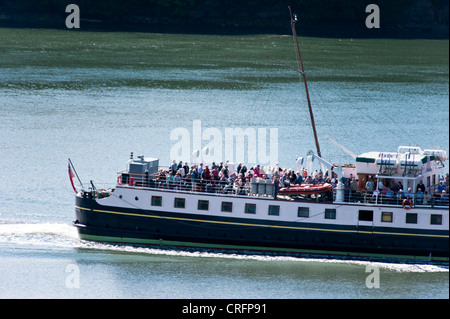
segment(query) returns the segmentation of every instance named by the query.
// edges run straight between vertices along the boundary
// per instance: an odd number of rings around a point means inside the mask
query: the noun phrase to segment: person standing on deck
[[[423,180],[420,180],[420,181],[416,188],[416,192],[418,192],[420,189],[422,193],[424,193],[426,188],[425,187],[424,183],[423,185]]]
[[[367,192],[372,193],[373,193],[373,192],[375,188],[374,182],[373,182],[372,178],[368,178],[370,179],[366,182],[365,188]]]

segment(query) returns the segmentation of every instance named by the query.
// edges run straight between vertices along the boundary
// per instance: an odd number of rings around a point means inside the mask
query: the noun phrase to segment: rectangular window
[[[298,207],[298,217],[309,218],[309,207]]]
[[[373,211],[369,210],[359,210],[359,217],[358,215],[359,221],[373,221]]]
[[[162,197],[160,196],[152,196],[151,201],[151,206],[162,206]]]
[[[269,205],[268,214],[270,215],[274,215],[279,216],[280,212],[280,206],[276,205]]]
[[[205,211],[209,210],[209,201],[207,200],[198,200],[198,210],[207,210]]]
[[[174,205],[175,208],[185,208],[185,198],[175,198]]]
[[[417,213],[406,213],[406,223],[411,224],[417,224]]]
[[[430,223],[432,225],[442,225],[442,215],[438,214],[431,214],[431,218]]]
[[[222,212],[230,212],[231,214],[232,210],[232,204],[234,203],[230,202],[222,202],[221,209]]]
[[[385,222],[392,223],[393,221],[393,213],[391,212],[382,212],[381,218],[381,222]]]
[[[325,219],[336,219],[336,209],[325,209]]]
[[[245,206],[245,213],[250,214],[256,214],[256,204],[252,204],[246,203]]]

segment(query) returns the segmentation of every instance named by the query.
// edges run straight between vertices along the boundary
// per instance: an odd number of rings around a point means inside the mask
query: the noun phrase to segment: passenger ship
[[[353,167],[334,167],[334,171],[345,168],[340,177],[348,178],[351,174],[363,182],[370,176],[387,183],[400,181],[413,187],[424,179],[428,191],[434,195],[429,198],[420,198],[414,193],[411,199],[395,197],[390,198],[385,194],[353,193],[342,188],[342,183],[332,190],[325,193],[298,195],[276,195],[272,180],[254,179],[244,189],[227,192],[223,185],[197,180],[186,180],[178,183],[158,180],[159,161],[141,156],[136,159],[131,158],[125,171],[119,173],[116,187],[108,190],[91,189],[79,191],[76,195],[76,219],[74,223],[81,239],[106,242],[166,246],[187,247],[294,255],[336,256],[366,258],[393,258],[448,262],[449,252],[449,202],[437,190],[439,171],[442,167],[438,151],[422,151],[417,148],[400,147],[397,153],[386,153],[372,152],[358,156]],[[419,151],[414,161],[401,165],[402,159],[411,156],[411,151]],[[380,160],[391,154],[389,167]],[[310,154],[310,160],[320,160],[319,156]]]
[[[320,155],[320,150],[317,143],[318,152],[309,151],[304,160],[300,159],[296,164],[311,167],[311,163],[315,161],[337,174],[339,183],[333,189],[327,185],[299,185],[278,189],[271,179],[254,178],[241,188],[231,188],[216,182],[186,179],[175,183],[159,177],[161,169],[158,158],[130,157],[126,170],[119,172],[115,188],[99,190],[93,185],[89,189],[75,190],[75,225],[81,239],[96,241],[166,247],[178,247],[252,253],[310,256],[339,256],[343,258],[405,260],[449,263],[449,200],[438,183],[448,156],[441,150],[423,150],[418,147],[401,146],[392,152],[369,152],[357,156],[354,163],[347,165],[335,165],[327,162]],[[391,196],[383,191],[379,192],[352,191],[344,187],[343,181],[351,178],[358,179],[361,189],[370,178],[384,185],[403,183],[404,193]],[[422,180],[427,194],[416,193],[417,186]],[[69,162],[69,174],[73,187],[74,167]],[[291,24],[295,39],[294,19],[291,12]],[[302,63],[302,74],[306,90],[307,86]]]

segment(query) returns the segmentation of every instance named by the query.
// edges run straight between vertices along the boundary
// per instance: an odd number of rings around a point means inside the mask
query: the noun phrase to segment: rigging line
[[[353,93],[349,98],[349,94],[344,94],[342,93],[347,93],[347,89],[343,88],[342,87],[339,91],[331,86],[327,88],[333,92],[334,97],[335,96],[344,96],[346,100],[351,101],[351,99],[355,99],[355,95]],[[359,112],[356,113],[361,114],[365,114],[365,117],[368,117],[371,121],[375,123],[379,123],[379,121],[371,116],[370,113],[367,113],[367,110],[362,108],[362,106],[358,103],[353,103],[351,107]],[[353,150],[358,150],[360,153],[359,148],[355,143],[354,139],[349,139],[353,146]],[[353,89],[357,89],[361,91],[366,91],[359,85],[354,85]],[[352,119],[355,120],[359,120],[357,119]]]
[[[379,118],[371,116],[367,112],[367,110],[362,110],[362,107],[359,107],[358,109],[365,112],[370,119],[380,127],[385,130],[391,133],[391,137],[390,138],[394,137],[397,141],[397,145],[401,145],[405,144],[405,140],[408,140],[409,143],[416,144],[411,140],[411,136],[409,134],[405,134],[403,130],[394,131],[390,129],[390,125],[385,125],[387,124],[384,120],[387,117],[394,127],[398,127],[398,121],[395,121],[389,112],[384,112],[383,115],[383,121]],[[366,84],[357,81],[356,87],[363,92],[367,92]],[[401,131],[401,134],[398,132]],[[380,90],[379,88],[376,90]]]
[[[300,217],[295,220],[296,222],[300,222],[306,219],[310,219],[318,216],[324,215],[324,211],[321,211],[321,212],[311,215],[307,217]],[[334,209],[336,209],[340,206],[338,205],[334,205]]]
[[[155,215],[161,218],[162,218],[166,217],[158,213],[158,211],[150,210],[142,208],[139,207],[131,202],[126,201],[128,200],[123,199],[112,193],[111,195],[133,207],[135,209],[148,213]],[[187,222],[176,219],[172,219],[176,222],[183,225],[188,225],[188,223],[191,227],[192,225],[196,226],[194,227],[211,229],[211,228],[215,229],[216,228],[220,229],[221,227],[201,226],[203,225],[192,224],[192,222]],[[256,225],[252,227],[250,226],[246,226],[244,227],[248,229],[251,228],[257,228],[261,227],[258,225]],[[237,226],[239,227],[228,228],[231,229],[240,229],[244,228],[241,226]],[[207,220],[205,220],[206,223],[211,223]],[[210,215],[205,215],[208,216],[212,216]]]
[[[342,131],[342,129],[347,130],[344,128],[347,123],[345,122],[343,123],[342,123],[338,126],[332,125],[328,126],[328,128],[333,134],[333,136],[338,137],[336,136],[341,136],[342,132],[341,134],[336,133],[339,131]],[[346,145],[349,141],[351,143],[352,147],[353,150],[357,149],[357,147],[353,138],[346,138],[345,141]],[[341,151],[336,154],[342,155]],[[350,159],[350,158],[347,154],[346,156]],[[335,93],[334,96],[337,96]],[[350,160],[353,161],[353,159]],[[329,111],[328,113],[330,113]],[[348,130],[347,131],[348,133]]]
[[[397,145],[401,145],[404,144],[405,137],[409,142],[410,146],[412,144],[418,145],[417,141],[412,140],[412,134],[406,134],[405,135],[404,130],[399,130],[401,131],[403,136],[401,137],[397,135],[399,135],[398,132],[394,134],[399,141],[401,143]],[[389,119],[394,126],[395,126],[399,123],[397,122],[396,122],[391,114],[388,113],[390,112],[387,112],[383,115],[385,116]]]
[[[254,90],[247,90],[247,93],[255,93],[251,95],[258,94],[256,95],[258,96],[250,98],[251,102],[248,107],[250,111],[256,112],[260,110],[262,106],[263,108],[267,106],[271,98],[272,92],[270,85],[263,81],[265,78],[264,74],[261,74],[261,72],[254,72],[255,76],[257,80],[256,85],[259,87]],[[266,95],[267,96],[263,99],[258,99],[261,95],[261,91],[268,92]],[[267,86],[270,89],[266,89]]]
[[[287,226],[267,224],[249,224],[244,221],[236,221],[240,218],[233,222],[217,221],[217,223],[222,224],[224,223],[229,224],[241,224],[236,227],[228,227],[229,230],[238,229],[259,229],[260,227],[279,228],[301,228],[301,225],[297,226]],[[194,219],[188,222],[182,221],[174,217],[170,219],[180,224],[185,225],[189,224],[190,226],[194,226],[198,228],[213,229],[223,229],[223,227],[215,227],[210,225],[215,223],[215,221],[209,220],[202,220]],[[123,201],[134,208],[143,212],[147,212],[152,214],[161,218],[167,217],[156,213],[157,212],[141,208],[121,198],[114,194],[110,194],[113,196]],[[208,223],[208,226],[197,225],[197,224],[191,222],[199,222]],[[323,214],[323,211],[313,215],[307,218],[315,217]],[[302,217],[292,221],[297,222],[307,217]],[[336,210],[340,205],[334,205]],[[179,217],[184,218],[189,219],[186,217]],[[122,212],[116,212],[120,214]],[[210,214],[205,216],[211,216]]]
[[[326,105],[328,105],[332,102],[328,100],[325,100],[319,90],[316,90],[313,94],[313,96],[316,100],[315,105],[318,106],[314,109],[317,109],[319,114],[319,118],[320,118],[325,122],[330,122],[325,125],[327,131],[326,135],[339,136],[339,134],[337,134],[337,130],[343,127],[340,125],[334,125],[333,119],[329,119],[326,117],[333,113],[329,111],[332,111],[325,108],[321,106]],[[342,155],[341,153],[336,151],[337,152],[331,152],[333,154],[336,156],[341,157]],[[327,156],[323,156],[323,158],[331,158],[330,152],[329,151],[328,151]],[[327,148],[327,150],[331,149]]]
[[[265,83],[261,81],[261,77],[263,77],[263,75],[260,76],[260,81],[262,82],[261,86],[263,91],[266,92],[265,97],[266,98],[261,99],[261,100],[263,104],[264,105],[258,104],[258,98],[256,98],[253,99],[253,111],[256,112],[260,110],[261,106],[262,106],[266,107],[271,99],[273,94],[273,89],[270,85],[269,83],[268,88],[267,90],[266,87]],[[261,90],[256,90],[258,91],[254,91],[259,95],[256,97],[259,97],[261,94]]]
[[[404,142],[405,136],[411,146],[411,144],[419,145],[410,139],[412,138],[411,134],[407,134],[405,135],[401,129],[403,137],[400,137],[398,133],[399,132],[394,132],[390,130],[389,130],[392,134],[396,136],[397,140],[401,143],[397,145],[401,145],[405,143]],[[397,125],[398,123],[399,122],[395,122],[393,118],[387,113],[385,113],[384,116],[388,116],[387,117],[390,121],[392,124]]]
[[[395,139],[398,145],[404,144],[407,139],[408,143],[417,145],[417,141],[414,141],[410,135],[411,134],[405,134],[403,129],[399,131],[403,132],[400,134],[389,127],[397,127],[399,121],[395,121],[393,115],[388,112],[383,112],[383,119],[376,117],[367,112],[367,108],[363,108],[363,106],[358,103],[354,103],[352,108],[357,110],[359,114],[363,114],[367,117],[374,123],[375,123],[384,130],[390,132],[390,139]],[[367,84],[359,82],[352,82],[353,88],[365,93],[367,90]],[[337,94],[337,90],[330,86],[328,90],[333,91],[335,96],[342,95],[343,92],[348,90],[342,89]],[[350,139],[350,141],[355,148],[355,150],[358,149],[355,144],[354,139]],[[389,123],[388,125],[384,119],[387,119]],[[355,95],[352,95],[351,98],[355,99]],[[350,95],[346,94],[344,95],[347,97]],[[351,100],[350,98],[346,100]]]
[[[112,194],[111,195],[115,197],[136,209],[146,213],[150,213],[159,217],[163,218],[165,216],[158,214],[158,211],[150,210],[142,208],[136,205],[135,204],[117,196],[118,195]],[[187,225],[188,223],[178,220],[175,219],[174,221],[178,223],[183,225]],[[202,226],[197,226],[200,227],[204,227]]]

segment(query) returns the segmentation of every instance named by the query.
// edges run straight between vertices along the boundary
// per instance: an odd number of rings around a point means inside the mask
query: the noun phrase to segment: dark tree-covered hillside
[[[370,37],[387,36],[413,38],[418,37],[435,37],[448,38],[449,24],[449,4],[447,0],[325,0],[318,1],[308,0],[187,0],[29,0],[0,0],[0,27],[26,27],[65,28],[66,6],[72,2],[80,7],[81,29],[90,30],[133,31],[158,32],[219,33],[225,34],[246,33],[290,33],[289,25],[288,4],[299,17],[299,32],[304,35],[327,36],[355,36]],[[365,12],[366,5],[375,3],[380,7],[380,29],[368,29],[365,24],[365,19],[370,14]]]

